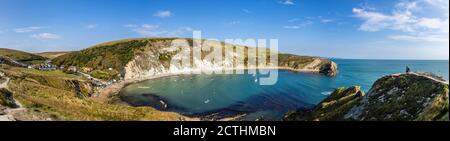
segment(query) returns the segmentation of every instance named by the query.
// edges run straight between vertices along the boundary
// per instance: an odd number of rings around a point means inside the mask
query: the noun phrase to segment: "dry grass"
[[[8,85],[10,90],[14,93],[15,98],[31,111],[38,111],[44,113],[61,120],[90,121],[160,121],[197,120],[170,112],[164,112],[148,107],[133,107],[125,105],[102,103],[86,97],[79,97],[71,85],[73,83],[65,83],[68,82],[78,82],[82,87],[84,95],[91,88],[89,83],[81,77],[73,75],[65,74],[61,72],[45,72],[12,67],[2,67],[0,71],[5,72],[8,76],[12,78]]]

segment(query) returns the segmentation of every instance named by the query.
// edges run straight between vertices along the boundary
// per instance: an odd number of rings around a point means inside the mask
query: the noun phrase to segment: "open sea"
[[[121,91],[123,100],[132,105],[137,106],[152,106],[156,108],[163,109],[160,100],[169,106],[164,110],[177,112],[189,116],[202,116],[214,113],[218,115],[225,116],[240,114],[246,114],[240,120],[253,120],[260,119],[276,121],[281,119],[286,112],[300,108],[312,108],[325,98],[335,89],[341,87],[348,87],[356,85],[361,86],[363,90],[367,92],[375,81],[385,75],[404,72],[407,65],[412,71],[421,72],[431,72],[444,78],[449,81],[449,61],[392,60],[358,60],[336,59],[335,61],[338,65],[338,75],[335,77],[330,77],[314,74],[293,72],[285,70],[279,70],[278,82],[274,85],[266,86],[259,85],[258,80],[258,75],[245,74],[239,75],[187,75],[168,77],[145,81],[129,85]]]

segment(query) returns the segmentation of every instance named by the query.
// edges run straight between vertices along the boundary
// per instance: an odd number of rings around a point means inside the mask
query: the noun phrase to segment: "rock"
[[[183,40],[179,38],[144,38],[140,39],[132,39],[117,41],[101,44],[79,51],[73,52],[57,57],[52,60],[57,65],[84,67],[93,68],[89,71],[110,69],[119,71],[124,80],[143,80],[157,76],[172,74],[184,73],[194,71],[206,71],[235,68],[236,69],[260,67],[290,69],[300,71],[319,73],[331,76],[337,75],[337,67],[336,63],[324,58],[308,56],[278,53],[278,63],[271,62],[269,63],[258,62],[260,64],[255,64],[256,62],[248,62],[252,60],[257,60],[257,56],[250,56],[245,52],[224,52],[220,63],[215,63],[209,59],[205,59],[205,55],[212,55],[213,51],[202,51],[200,56],[189,56],[193,47],[193,39],[185,39],[187,44],[178,44],[178,48],[172,45],[175,40]],[[222,42],[209,41],[214,48],[222,48]],[[228,45],[225,47],[232,47],[243,51],[250,48],[243,46]],[[190,59],[192,64],[181,64],[175,63],[185,59]],[[236,58],[225,56],[236,56]],[[237,62],[236,59],[243,59]]]
[[[322,74],[329,76],[335,76],[337,73],[337,64],[334,62],[330,61],[330,62],[324,65],[322,65],[319,72]]]
[[[13,97],[13,93],[8,90],[9,89],[4,88],[0,88],[0,105],[3,105],[10,108],[17,108],[20,106],[16,104],[16,102]]]
[[[313,121],[340,120],[344,120],[345,113],[351,109],[353,105],[355,105],[363,98],[364,94],[359,86],[355,86],[350,88],[339,88],[334,91],[329,97],[324,100],[313,109],[311,110],[305,109],[301,109],[290,113],[285,116],[284,120],[290,121],[294,120],[299,121]]]
[[[4,111],[8,108],[3,106],[3,105],[0,105],[0,115],[3,115],[8,114]]]
[[[159,110],[167,110],[169,107],[168,103],[165,100],[158,96],[153,94],[143,94],[139,96],[132,96],[120,95],[120,99],[123,101],[124,101],[130,105],[136,107],[145,107],[147,106],[152,107]],[[132,99],[134,100],[131,100]]]
[[[0,121],[15,121],[14,117],[11,115],[4,115],[0,116]]]
[[[335,90],[329,97],[324,100],[313,110],[301,110],[287,114],[284,120],[306,120],[310,121],[315,120],[340,121],[345,120],[368,121],[432,121],[448,121],[449,106],[448,91],[448,83],[437,80],[424,75],[411,73],[411,74],[390,75],[379,79],[374,84],[371,89],[365,96],[359,87],[353,87],[348,89],[342,88]]]

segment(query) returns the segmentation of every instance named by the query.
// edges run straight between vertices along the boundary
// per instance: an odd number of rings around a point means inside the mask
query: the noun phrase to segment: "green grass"
[[[357,95],[358,91],[354,91],[356,90],[352,88],[345,89],[347,88],[338,88],[326,99],[320,103],[318,107],[314,109],[313,115],[312,119],[315,120],[323,121],[338,120],[344,120],[344,115],[353,107],[358,104],[362,97],[361,95]]]
[[[109,68],[113,68],[116,70],[122,70],[125,65],[134,57],[134,51],[139,48],[147,45],[148,41],[146,40],[132,40],[128,42],[122,42],[115,44],[109,45],[111,44],[100,45],[80,51],[75,52],[67,54],[57,57],[53,59],[54,63],[58,65],[73,66],[94,68],[96,70],[104,70]]]
[[[285,119],[286,120],[314,121],[343,121],[350,120],[344,118],[345,115],[350,109],[359,104],[362,99],[364,94],[360,91],[360,87],[353,87],[351,88],[339,88],[334,91],[330,96],[317,105],[314,109],[305,111],[306,110],[302,110],[290,113]]]
[[[301,56],[289,54],[280,54],[278,55],[279,59],[279,66],[284,66],[296,69],[301,69],[303,68],[319,57]],[[325,65],[323,64],[331,63],[331,61],[323,59],[320,65]],[[317,69],[319,69],[318,67]]]
[[[71,66],[77,66],[80,68],[87,67],[98,71],[91,74],[96,78],[107,80],[115,78],[115,76],[111,76],[111,74],[103,72],[111,68],[119,73],[123,73],[125,66],[137,56],[144,58],[152,58],[152,61],[159,61],[159,64],[151,64],[154,65],[161,65],[167,68],[170,67],[170,62],[173,56],[177,54],[179,51],[167,52],[161,49],[169,47],[173,40],[178,38],[140,38],[138,39],[129,39],[109,42],[101,44],[79,51],[70,53],[54,58],[53,62],[58,65]],[[319,57],[314,57],[300,56],[288,54],[279,54],[279,66],[288,67],[295,69],[302,69]],[[244,58],[244,65],[248,65],[249,58],[248,55],[248,49],[252,47],[234,46],[237,48],[244,48],[244,53],[240,53],[239,56]],[[215,49],[223,49],[215,46],[209,51],[202,51],[202,59]],[[327,59],[322,59],[322,64],[331,63]],[[187,39],[188,44],[192,46],[193,39]],[[320,65],[311,69],[319,70]],[[270,60],[270,55],[267,53],[267,59]],[[224,45],[226,43],[220,42],[218,44]]]
[[[69,53],[71,52],[43,52],[41,53],[34,53],[37,55],[45,57],[51,59],[53,59],[57,57],[61,56],[65,54]]]
[[[14,94],[15,99],[22,103],[30,111],[37,111],[61,120],[102,121],[117,121],[140,120],[195,120],[175,113],[167,112],[162,112],[149,107],[133,107],[125,105],[104,103],[89,97],[89,93],[93,93],[91,84],[83,78],[75,75],[65,74],[60,71],[47,72],[45,71],[31,70],[13,67],[8,67],[2,66],[0,70],[11,78],[9,85],[9,88]],[[85,97],[80,97],[77,95],[76,88],[80,88]]]
[[[369,104],[367,109],[369,112],[364,116],[376,119],[384,119],[387,114],[391,115],[390,120],[398,120],[402,121],[407,120],[412,120],[431,121],[441,117],[448,111],[448,85],[439,83],[424,77],[412,75],[402,75],[397,77],[385,77],[377,81],[374,85],[379,90],[372,94],[369,100]],[[427,99],[430,98],[431,105],[429,105],[423,109],[425,101]],[[380,102],[379,97],[384,97],[385,102]],[[398,111],[405,111],[411,115],[403,114]],[[397,91],[391,91],[395,88],[400,89]]]
[[[90,74],[92,77],[104,80],[108,80],[117,79],[115,80],[120,79],[116,76],[119,74],[117,71],[113,70],[95,70],[90,73]]]
[[[35,64],[45,61],[47,59],[44,57],[40,56],[25,52],[11,49],[1,48],[0,49],[0,56],[5,56],[20,62]]]

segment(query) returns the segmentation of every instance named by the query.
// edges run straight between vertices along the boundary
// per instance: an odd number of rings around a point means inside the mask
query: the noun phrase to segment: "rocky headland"
[[[294,112],[290,112],[285,116],[284,120],[289,121],[449,121],[449,95],[448,82],[432,75],[421,73],[409,73],[407,74],[396,74],[383,77],[376,81],[368,93],[366,94],[357,86],[349,88],[340,88],[335,90],[329,97],[324,100],[313,109],[309,110],[300,109]]]

